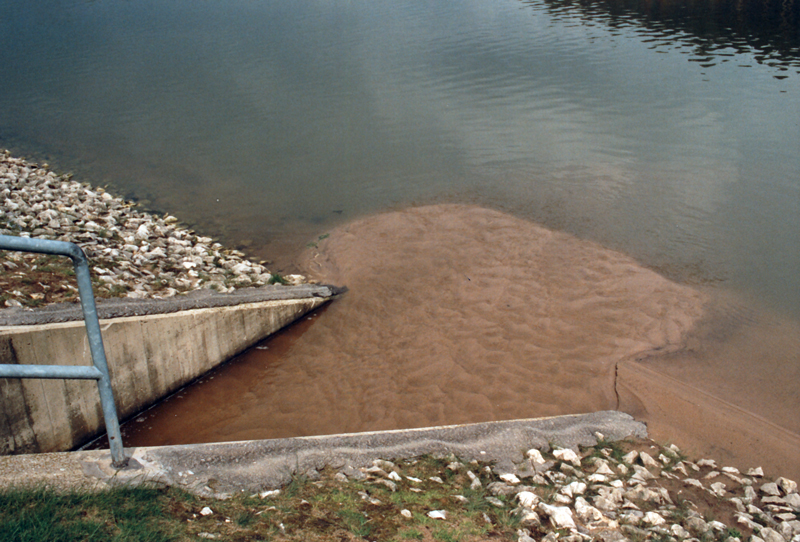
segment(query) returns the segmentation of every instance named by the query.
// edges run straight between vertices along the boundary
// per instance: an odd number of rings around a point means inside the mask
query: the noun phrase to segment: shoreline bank
[[[78,243],[90,259],[95,297],[101,298],[127,297],[135,299],[166,298],[200,289],[208,289],[222,293],[241,288],[277,283],[299,284],[306,281],[299,275],[281,276],[272,274],[262,263],[253,262],[241,251],[226,248],[210,237],[202,236],[180,224],[179,220],[172,215],[157,216],[137,209],[135,204],[110,194],[103,189],[75,181],[71,175],[58,175],[43,164],[38,164],[14,157],[7,151],[0,151],[0,234],[42,238]],[[74,302],[77,298],[77,288],[73,280],[71,262],[64,257],[5,251],[0,256],[0,307],[33,308],[60,302]]]

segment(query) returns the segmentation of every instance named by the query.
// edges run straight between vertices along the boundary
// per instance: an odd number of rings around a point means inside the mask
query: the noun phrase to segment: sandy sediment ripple
[[[303,261],[304,271],[318,279],[349,286],[350,292],[313,321],[270,342],[269,349],[254,350],[215,376],[213,388],[201,384],[165,406],[166,412],[139,425],[153,428],[140,444],[262,438],[414,427],[587,412],[617,407],[614,385],[616,361],[638,353],[677,346],[703,313],[704,295],[645,269],[627,256],[492,210],[471,206],[435,205],[382,214],[356,221],[331,232]]]
[[[475,415],[487,419],[586,411],[614,407],[613,372],[615,362],[636,353],[680,344],[682,336],[702,314],[703,294],[671,282],[641,266],[627,256],[508,215],[478,207],[439,205],[374,216],[333,232],[307,269],[351,287],[352,297],[341,304],[340,325],[356,321],[361,332],[349,340],[341,337],[342,350],[355,360],[390,355],[395,357],[391,372],[413,395],[439,397],[431,423],[462,421]],[[472,409],[462,402],[466,397],[476,403]]]

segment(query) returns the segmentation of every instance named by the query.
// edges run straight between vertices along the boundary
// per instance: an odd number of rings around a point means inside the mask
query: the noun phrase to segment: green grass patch
[[[275,273],[276,274],[271,274],[270,278],[268,282],[270,284],[281,284],[285,285],[289,283],[288,282],[282,275]]]
[[[164,520],[165,505],[172,499],[169,495],[173,490],[141,488],[116,489],[98,493],[58,493],[50,489],[38,488],[34,489],[11,489],[0,492],[0,541],[71,541],[75,540],[146,541],[152,542],[174,540],[176,534],[170,522]]]

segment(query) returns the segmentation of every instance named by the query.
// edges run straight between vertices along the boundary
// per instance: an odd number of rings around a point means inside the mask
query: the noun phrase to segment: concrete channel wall
[[[101,330],[120,419],[128,418],[153,404],[220,364],[329,300],[331,296],[317,293],[302,298],[253,301],[229,306],[213,306],[168,313],[100,319]],[[72,449],[105,431],[96,381],[0,378],[0,454],[10,454],[61,451]],[[0,327],[0,364],[92,365],[84,323],[80,321]]]

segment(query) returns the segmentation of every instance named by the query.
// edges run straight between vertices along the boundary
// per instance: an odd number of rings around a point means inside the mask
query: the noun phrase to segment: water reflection
[[[677,40],[688,46],[684,52],[692,56],[691,61],[698,62],[704,67],[710,67],[719,62],[726,62],[737,54],[753,54],[754,61],[786,71],[791,67],[800,67],[800,3],[795,0],[702,0],[691,2],[676,0],[544,0],[545,9],[559,22],[568,22],[578,17],[585,25],[593,25],[601,22],[612,29],[636,28],[638,34],[649,36],[650,48],[666,47],[673,51]],[[528,0],[523,3],[534,9],[540,9],[543,3],[537,0]]]
[[[729,278],[733,288],[752,290],[800,314],[799,231],[800,126],[792,112],[800,110],[797,80],[797,7],[790,1],[781,23],[766,11],[751,18],[746,4],[706,4],[596,3],[501,0],[463,0],[453,3],[354,0],[346,3],[230,0],[105,1],[62,0],[32,4],[17,0],[0,0],[0,42],[8,67],[0,81],[0,144],[143,202],[147,208],[176,215],[199,230],[269,261],[294,255],[311,240],[346,220],[413,203],[468,202],[498,208],[622,251],[680,281],[698,275],[701,282]],[[291,272],[289,259],[273,269]]]

